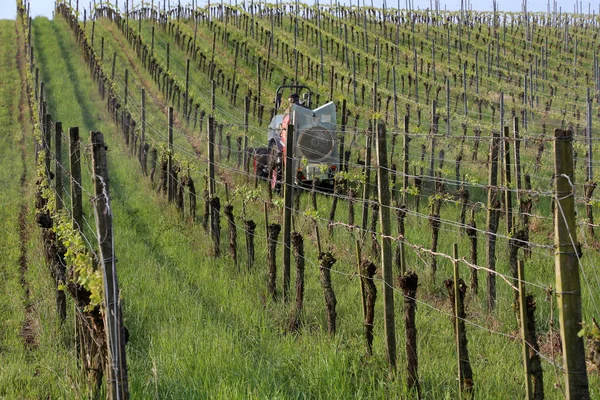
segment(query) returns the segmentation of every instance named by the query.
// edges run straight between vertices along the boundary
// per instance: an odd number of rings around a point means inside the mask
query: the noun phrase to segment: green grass
[[[135,160],[129,158],[121,137],[110,123],[69,28],[60,17],[53,22],[38,17],[34,22],[34,42],[41,53],[38,57],[44,79],[48,83],[48,98],[53,115],[66,125],[103,131],[107,139],[120,285],[125,308],[125,321],[132,337],[127,348],[132,398],[400,398],[407,396],[404,386],[404,360],[401,296],[396,292],[397,334],[400,372],[396,381],[388,380],[383,339],[383,311],[380,293],[376,309],[374,355],[369,359],[364,358],[358,279],[353,276],[353,235],[339,228],[332,239],[326,236],[323,222],[320,229],[324,244],[340,260],[334,265],[333,286],[338,297],[339,333],[334,339],[328,338],[311,221],[297,216],[297,229],[305,234],[307,260],[304,326],[298,334],[285,333],[290,307],[266,300],[265,260],[261,199],[248,205],[249,217],[260,223],[257,232],[257,260],[254,271],[245,272],[242,231],[237,232],[243,272],[238,272],[227,256],[216,260],[210,257],[210,239],[199,224],[190,225],[142,178]],[[469,302],[468,319],[483,327],[467,326],[477,398],[519,398],[524,395],[519,341],[503,335],[517,335],[510,287],[498,281],[498,310],[490,317],[485,310],[485,290]],[[440,259],[435,287],[428,275],[427,256],[421,257],[409,250],[408,265],[419,272],[423,284],[417,296],[421,301],[418,310],[420,377],[425,398],[456,398],[456,365],[449,305],[440,283],[451,274],[451,264]],[[527,277],[543,285],[553,283],[553,258],[550,248],[534,252],[532,260],[527,262]],[[428,247],[430,242],[430,230],[424,218],[407,217],[408,241]],[[457,228],[445,227],[439,250],[449,254],[454,241],[460,242],[460,254],[467,254],[467,239],[457,235]],[[552,303],[543,303],[543,289],[532,288],[538,300],[538,330],[547,333]],[[551,365],[544,363],[546,398],[561,398],[560,390],[552,388],[563,378],[555,375]],[[550,244],[551,223],[541,219],[541,228],[531,239],[536,242]],[[504,240],[498,245],[499,270],[507,274],[507,246]],[[442,206],[442,218],[457,220],[459,208],[449,203]],[[63,380],[57,380],[58,397],[73,395]],[[117,52],[118,32],[110,38],[105,30],[109,48]],[[593,396],[598,395],[597,375],[590,375]],[[319,196],[320,208],[328,210],[331,200]],[[345,201],[339,207],[338,219],[346,221]],[[592,309],[588,297],[584,297],[584,309],[588,319]],[[485,213],[477,212],[477,226],[484,228]],[[480,261],[484,258],[484,237],[479,235]],[[241,211],[241,199],[234,198],[236,216]],[[308,209],[308,199],[304,196],[301,209]],[[279,219],[276,209],[271,209],[272,220]],[[195,176],[198,193],[202,178]],[[480,287],[484,287],[484,276],[480,272]],[[583,268],[593,269],[593,260]],[[546,199],[539,209],[548,208]],[[223,188],[219,186],[219,194],[224,198]],[[498,232],[506,231],[502,223]],[[427,214],[424,201],[421,210]]]
[[[2,233],[0,237],[0,257],[2,261],[0,269],[0,321],[0,363],[0,397],[9,399],[38,398],[79,398],[78,393],[84,393],[76,366],[76,361],[72,347],[70,326],[60,327],[56,319],[54,284],[44,260],[39,229],[34,221],[34,171],[32,127],[28,119],[27,96],[22,85],[17,62],[17,47],[23,43],[21,35],[17,36],[15,21],[0,21],[0,79],[3,83],[0,87],[0,154],[0,220],[2,224]],[[26,335],[22,329],[26,325],[30,328]]]

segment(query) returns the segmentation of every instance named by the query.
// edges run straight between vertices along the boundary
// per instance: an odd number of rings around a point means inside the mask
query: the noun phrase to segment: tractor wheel
[[[261,148],[257,148],[253,149],[253,171],[255,175],[262,179],[268,179],[269,175],[269,167],[270,159],[269,150],[263,147]]]
[[[283,174],[283,163],[282,154],[276,146],[274,142],[269,143],[270,164],[270,184],[273,191],[279,192],[281,191]]]

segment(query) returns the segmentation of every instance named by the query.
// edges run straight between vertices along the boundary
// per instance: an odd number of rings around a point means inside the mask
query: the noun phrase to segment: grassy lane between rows
[[[56,318],[54,284],[44,261],[39,229],[35,223],[34,212],[35,169],[32,132],[25,82],[24,40],[19,21],[0,21],[0,147],[0,219],[2,230],[0,237],[0,327],[0,397],[8,399],[59,398],[78,398],[78,393],[83,393],[77,371],[76,360],[70,347],[72,343],[69,327],[60,327]]]

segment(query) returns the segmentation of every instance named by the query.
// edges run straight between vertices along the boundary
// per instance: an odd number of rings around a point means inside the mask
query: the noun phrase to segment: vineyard
[[[53,19],[36,16],[30,5],[18,0],[16,21],[0,21],[0,103],[0,193],[2,280],[0,343],[0,398],[472,398],[591,399],[600,397],[600,298],[598,200],[595,177],[600,115],[600,15],[577,6],[571,14],[560,11],[508,13],[497,11],[441,11],[438,1],[427,10],[296,3],[176,4],[155,1],[138,4],[57,2]],[[295,105],[280,89],[311,88]]]

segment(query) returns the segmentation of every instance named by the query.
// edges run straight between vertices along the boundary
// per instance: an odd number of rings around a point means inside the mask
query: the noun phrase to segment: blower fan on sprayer
[[[334,182],[334,176],[338,169],[339,162],[338,147],[336,132],[336,108],[334,103],[330,102],[313,110],[310,109],[311,91],[307,86],[299,85],[281,85],[276,92],[275,109],[279,109],[284,89],[291,91],[288,97],[289,103],[284,113],[273,116],[268,128],[268,147],[255,148],[253,162],[254,173],[259,177],[269,182],[274,190],[278,190],[282,187],[287,150],[285,146],[288,129],[288,125],[294,124],[293,151],[293,169],[295,173],[295,184],[306,187],[312,187],[313,181],[318,188],[332,190]]]

